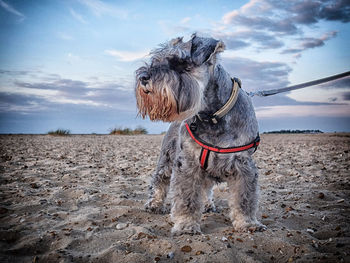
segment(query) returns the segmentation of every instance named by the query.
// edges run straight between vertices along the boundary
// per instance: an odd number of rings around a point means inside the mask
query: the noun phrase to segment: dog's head
[[[151,56],[150,65],[147,64],[136,71],[136,86],[135,90],[139,114],[144,118],[148,115],[151,120],[161,120],[166,122],[170,122],[187,118],[192,116],[198,112],[201,104],[202,96],[204,90],[211,78],[216,61],[216,54],[223,51],[225,49],[223,42],[210,38],[205,38],[192,35],[191,39],[187,42],[183,42],[183,38],[178,38],[174,39],[151,52]]]

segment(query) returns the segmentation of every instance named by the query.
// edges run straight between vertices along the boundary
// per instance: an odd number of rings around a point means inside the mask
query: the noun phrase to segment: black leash
[[[328,82],[345,77],[350,76],[350,71],[348,71],[343,73],[335,75],[320,79],[300,84],[287,87],[279,89],[269,90],[262,91],[250,92],[247,94],[251,97],[255,96],[264,97],[274,95],[280,93],[289,91],[303,88],[320,84]]]

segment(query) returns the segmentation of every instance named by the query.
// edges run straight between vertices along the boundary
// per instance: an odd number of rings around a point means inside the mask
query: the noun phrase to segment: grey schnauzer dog
[[[185,233],[196,234],[201,233],[200,226],[201,215],[204,210],[216,210],[213,201],[212,188],[216,183],[227,182],[230,196],[229,200],[230,214],[235,231],[260,230],[267,229],[256,218],[258,203],[258,171],[251,156],[255,150],[257,145],[258,126],[253,107],[249,97],[243,90],[238,89],[235,100],[223,116],[214,119],[212,113],[216,112],[226,104],[233,92],[233,86],[235,82],[217,61],[217,53],[224,51],[225,46],[223,42],[210,38],[199,37],[195,33],[188,42],[183,42],[183,38],[174,39],[151,52],[151,62],[136,70],[136,84],[135,91],[139,113],[144,119],[147,115],[152,121],[159,121],[172,122],[163,140],[160,154],[157,166],[153,174],[150,187],[150,198],[145,206],[147,211],[158,212],[165,212],[164,201],[169,191],[171,202],[171,219],[174,224],[172,230],[172,235],[179,235]],[[232,148],[242,149],[238,152],[226,150]],[[250,142],[254,142],[251,147],[246,147]]]

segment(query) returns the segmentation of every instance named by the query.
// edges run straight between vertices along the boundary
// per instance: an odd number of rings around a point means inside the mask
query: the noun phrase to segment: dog
[[[259,143],[258,126],[253,106],[249,97],[240,87],[241,83],[238,79],[232,79],[218,61],[218,54],[226,49],[223,42],[209,37],[201,37],[194,33],[186,43],[182,38],[176,38],[162,45],[150,53],[150,62],[135,71],[136,78],[135,93],[139,113],[144,119],[148,116],[151,121],[172,122],[163,140],[158,163],[151,180],[149,199],[145,206],[147,211],[159,213],[165,212],[164,201],[168,193],[171,200],[171,219],[174,224],[171,231],[172,235],[191,234],[201,234],[200,221],[203,210],[215,210],[212,188],[216,183],[227,182],[230,196],[229,200],[230,216],[235,231],[266,230],[265,226],[256,219],[259,192],[258,179],[258,171],[252,158],[253,153]]]

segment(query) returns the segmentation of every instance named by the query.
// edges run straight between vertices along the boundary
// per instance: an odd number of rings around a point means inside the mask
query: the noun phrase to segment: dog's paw
[[[158,203],[150,201],[148,201],[145,205],[144,207],[147,212],[158,214],[164,214],[169,213],[169,209],[166,207],[164,207],[163,203]]]
[[[243,221],[234,221],[233,224],[235,231],[240,232],[261,232],[267,230],[267,227],[258,221],[249,222]]]
[[[185,234],[194,235],[202,234],[200,227],[200,225],[195,223],[196,224],[175,224],[171,231],[172,236],[177,236]]]
[[[249,227],[248,230],[250,232],[262,232],[267,230],[267,227],[261,223],[257,221],[258,222],[256,222]]]

